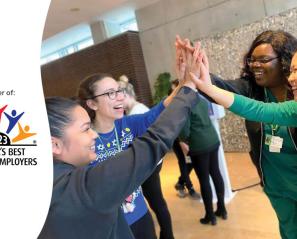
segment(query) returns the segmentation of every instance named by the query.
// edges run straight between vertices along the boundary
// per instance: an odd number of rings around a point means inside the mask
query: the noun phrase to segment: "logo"
[[[37,134],[31,131],[30,126],[24,119],[26,119],[26,113],[18,110],[14,107],[9,107],[8,105],[0,106],[0,166],[37,166],[36,150],[29,146],[37,146],[36,141],[33,137]]]
[[[3,106],[0,106],[0,146],[37,146],[36,141],[33,136],[37,135],[36,134],[35,132],[31,132],[30,125],[22,121],[23,115],[24,117],[25,112],[23,112],[19,113],[15,108],[10,109],[7,104]],[[33,140],[29,140],[27,139],[32,139],[33,137]]]

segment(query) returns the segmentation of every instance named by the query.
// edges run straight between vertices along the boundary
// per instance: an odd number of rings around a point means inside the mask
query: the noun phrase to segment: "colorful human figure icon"
[[[25,113],[23,112],[18,115],[17,114],[16,110],[12,110],[11,113],[11,115],[10,115],[5,112],[4,113],[8,119],[9,120],[9,124],[7,129],[6,132],[8,135],[10,132],[14,127],[19,120],[22,116]]]
[[[14,143],[22,140],[26,138],[28,138],[34,135],[36,135],[36,133],[30,133],[29,130],[30,132],[30,128],[27,124],[23,129],[20,123],[18,123],[19,133],[17,136],[12,139],[13,144]]]
[[[0,121],[1,123],[1,118],[2,114],[8,105],[3,106],[0,110]]]

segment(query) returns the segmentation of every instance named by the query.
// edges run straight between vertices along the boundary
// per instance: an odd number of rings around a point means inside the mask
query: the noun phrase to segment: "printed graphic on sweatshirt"
[[[96,149],[97,157],[96,161],[101,162],[112,156],[117,155],[115,154],[119,152],[119,146],[121,151],[128,147],[129,143],[130,145],[134,138],[134,137],[131,131],[131,129],[126,127],[126,128],[121,131],[120,135],[118,135],[119,139],[118,143],[114,134],[111,139],[105,140],[105,139],[101,137],[101,139],[96,141]]]
[[[102,137],[98,137],[96,141],[96,150],[97,158],[93,163],[92,161],[91,166],[102,162],[110,157],[115,155],[119,152],[127,148],[132,142],[134,138],[134,136],[130,128],[128,127],[124,127],[118,135],[118,141],[115,134],[116,133],[111,132],[107,137],[107,138]],[[142,193],[141,187],[137,188],[132,194],[128,196],[122,204],[122,208],[125,214],[134,212],[136,208],[136,202],[138,198]]]

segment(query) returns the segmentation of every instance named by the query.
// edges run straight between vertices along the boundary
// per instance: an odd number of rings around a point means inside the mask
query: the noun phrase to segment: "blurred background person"
[[[168,209],[167,204],[162,192],[160,177],[159,173],[160,173],[162,166],[161,162],[153,173],[142,185],[142,190],[145,197],[150,207],[156,215],[160,228],[160,239],[173,239],[174,237],[170,213]],[[126,93],[126,96],[124,100],[124,107],[127,115],[142,114],[149,111],[149,108],[140,102],[137,101],[136,96],[133,85],[128,80],[127,76],[123,75],[119,78],[119,83],[120,87],[125,89]]]
[[[199,193],[196,192],[194,188],[190,178],[190,174],[193,168],[190,158],[188,155],[189,149],[188,145],[183,142],[178,138],[174,141],[173,148],[173,150],[175,154],[178,161],[179,171],[180,171],[180,175],[177,182],[174,186],[177,192],[177,195],[181,198],[187,197],[186,196],[188,191],[188,195],[193,199],[197,200],[201,198]],[[179,79],[175,79],[175,80],[171,82],[171,89],[169,90],[169,94],[177,87],[179,83]]]

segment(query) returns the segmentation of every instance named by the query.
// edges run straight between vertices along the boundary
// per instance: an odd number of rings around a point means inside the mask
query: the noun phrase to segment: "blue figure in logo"
[[[6,132],[8,135],[10,132],[14,127],[19,120],[22,116],[25,113],[23,112],[20,114],[18,116],[16,110],[12,110],[11,115],[10,115],[5,112],[4,113],[8,119],[9,120],[9,124],[7,129]]]

